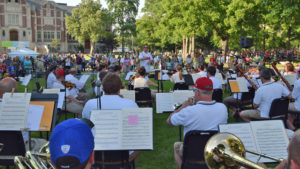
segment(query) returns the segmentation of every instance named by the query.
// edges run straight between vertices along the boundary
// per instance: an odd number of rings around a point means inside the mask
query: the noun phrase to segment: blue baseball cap
[[[59,169],[61,168],[66,169],[80,168],[84,167],[87,163],[90,156],[94,148],[94,138],[91,129],[87,124],[82,121],[78,119],[70,119],[65,121],[64,121],[56,126],[50,137],[49,145],[51,157],[51,159],[55,166]]]

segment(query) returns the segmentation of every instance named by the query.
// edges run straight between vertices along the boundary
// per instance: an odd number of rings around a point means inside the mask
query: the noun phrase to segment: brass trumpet
[[[18,169],[55,169],[54,165],[51,163],[50,156],[49,146],[49,142],[48,142],[42,146],[39,150],[38,152],[33,152],[27,151],[25,155],[25,157],[20,156],[16,156],[14,159],[14,162]]]
[[[246,150],[243,144],[239,138],[234,135],[230,133],[220,133],[211,137],[208,141],[205,147],[204,152],[205,161],[207,165],[210,169],[219,169],[223,168],[238,169],[242,166],[248,168],[259,169],[263,169],[265,168],[245,158],[246,152],[250,153],[281,162],[283,160],[271,157],[254,152]]]

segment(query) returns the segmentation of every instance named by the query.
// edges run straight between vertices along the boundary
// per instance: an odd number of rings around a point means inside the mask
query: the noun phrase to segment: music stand
[[[186,83],[186,85],[190,86],[194,85],[194,82],[192,76],[189,74],[185,74],[187,75],[183,75],[185,83]]]

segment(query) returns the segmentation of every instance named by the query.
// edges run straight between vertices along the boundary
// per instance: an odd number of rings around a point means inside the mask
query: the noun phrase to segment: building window
[[[57,32],[57,39],[61,40],[59,39],[61,39],[61,35],[60,32]]]
[[[27,32],[23,31],[23,36],[26,37],[26,33]]]
[[[19,25],[19,16],[16,14],[8,14],[8,24],[15,25]]]
[[[51,32],[51,39],[54,39],[54,32]]]
[[[3,30],[2,33],[3,37],[5,37],[5,30]]]
[[[55,32],[44,32],[44,39],[47,40],[51,40],[55,38],[55,36],[54,38]]]
[[[41,39],[41,32],[39,30],[37,33],[37,39]]]

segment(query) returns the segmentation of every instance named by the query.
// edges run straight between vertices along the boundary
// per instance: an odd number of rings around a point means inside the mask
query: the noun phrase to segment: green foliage
[[[92,45],[91,46],[91,53],[95,42],[99,41],[100,37],[102,36],[106,36],[108,32],[108,28],[111,26],[110,21],[111,19],[107,10],[101,8],[101,6],[100,1],[88,0],[82,0],[78,8],[74,8],[72,11],[72,15],[70,16],[66,16],[66,21],[67,33],[74,37],[79,43],[84,44],[85,40],[90,40]]]
[[[60,44],[60,40],[58,39],[52,39],[52,41],[50,47],[54,49],[55,51],[56,52]]]

